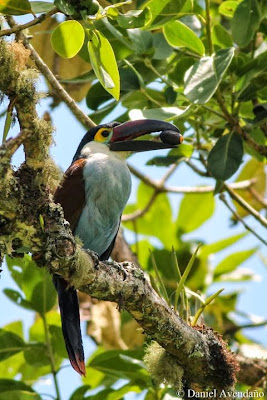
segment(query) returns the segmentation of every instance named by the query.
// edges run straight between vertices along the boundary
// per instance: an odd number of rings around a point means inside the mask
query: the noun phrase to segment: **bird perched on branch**
[[[60,203],[63,208],[65,218],[70,224],[73,234],[82,240],[84,248],[91,250],[98,254],[100,260],[107,260],[112,251],[120,224],[121,215],[129,197],[131,189],[131,178],[126,162],[126,158],[129,153],[176,147],[183,139],[177,127],[169,123],[156,120],[139,120],[122,123],[114,122],[94,127],[85,134],[74,156],[72,163],[65,173],[62,183],[55,192],[54,199],[56,203]],[[72,367],[81,375],[85,375],[84,353],[80,328],[79,305],[76,290],[68,285],[66,281],[58,275],[54,275],[54,283],[58,294],[62,325],[62,329],[66,347]],[[161,131],[158,140],[134,140],[143,135]]]

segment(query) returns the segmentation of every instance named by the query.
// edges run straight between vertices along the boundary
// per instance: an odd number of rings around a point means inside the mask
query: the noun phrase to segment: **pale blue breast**
[[[120,221],[120,217],[127,202],[131,191],[131,179],[129,171],[125,161],[114,155],[110,156],[104,153],[97,153],[89,155],[83,173],[85,181],[85,186],[86,204],[79,220],[75,233],[83,242],[84,247],[94,251],[100,256],[109,246],[117,233]]]

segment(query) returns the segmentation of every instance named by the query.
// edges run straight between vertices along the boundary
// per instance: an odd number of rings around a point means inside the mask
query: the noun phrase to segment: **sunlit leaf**
[[[206,257],[222,250],[242,239],[243,237],[247,235],[247,234],[248,233],[245,232],[241,233],[219,241],[205,245],[201,247],[199,252],[199,256],[204,258]]]
[[[0,13],[8,15],[22,15],[32,13],[31,6],[30,2],[27,0],[0,0]]]
[[[242,162],[243,152],[243,145],[241,137],[236,133],[233,132],[222,136],[218,140],[213,148],[210,152],[208,158],[208,166],[209,170],[214,177],[219,180],[225,180],[231,177],[237,170]]]
[[[215,201],[212,193],[202,193],[200,194],[186,194],[183,198],[181,202],[177,221],[176,222],[177,229],[184,233],[187,233],[195,230],[209,219],[213,214],[215,207]]]
[[[176,47],[184,47],[189,49],[198,54],[202,55],[206,52],[204,46],[202,42],[192,30],[180,21],[176,20],[178,21],[173,21],[166,24],[163,29],[164,34],[167,41],[171,46]]]
[[[235,269],[241,264],[249,258],[256,252],[257,248],[247,250],[234,253],[228,256],[217,265],[215,269],[214,274],[215,278],[223,274],[225,274],[231,272]]]
[[[144,7],[148,8],[150,12],[150,16],[149,27],[150,29],[154,29],[159,27],[163,25],[167,22],[173,19],[177,19],[177,14],[180,12],[192,12],[192,4],[190,0],[150,0],[145,3]]]
[[[71,58],[75,56],[81,49],[84,42],[85,34],[84,30],[82,26],[78,21],[73,20],[69,20],[63,22],[56,27],[51,36],[51,43],[54,50],[57,53],[62,57],[67,58]]]
[[[122,28],[126,29],[130,29],[142,27],[146,24],[150,17],[150,13],[148,9],[143,9],[145,10],[131,10],[123,14],[119,14],[116,19],[117,19],[118,25]]]
[[[245,164],[236,181],[238,182],[249,179],[256,179],[253,185],[253,190],[252,192],[247,190],[245,191],[237,190],[238,194],[246,201],[256,210],[259,211],[264,207],[262,203],[253,195],[254,190],[260,197],[264,198],[265,194],[266,186],[266,176],[265,167],[264,163],[262,163],[254,159],[251,159]],[[239,204],[235,203],[238,215],[242,217],[248,215],[247,211],[242,207]]]
[[[224,1],[220,4],[219,9],[219,13],[226,17],[231,18],[233,17],[235,10],[236,9],[238,5],[238,1]]]
[[[230,64],[234,55],[234,48],[229,48],[227,49],[222,49],[218,50],[215,54],[210,57],[204,57],[199,61],[197,62],[186,72],[184,80],[185,80],[185,88],[184,93],[193,103],[200,104],[206,103],[212,96],[214,94]]]
[[[113,50],[109,42],[103,34],[96,30],[92,34],[92,38],[88,42],[88,48],[91,64],[97,77],[104,88],[117,100],[119,99],[120,91],[120,79],[117,64]]]
[[[129,111],[129,115],[132,120],[141,119],[151,119],[164,120],[168,120],[179,117],[180,116],[184,114],[187,110],[188,109],[184,109],[176,107],[161,107],[163,108],[144,109],[146,110],[138,109],[132,109]]]
[[[35,14],[40,13],[45,13],[50,11],[53,9],[54,5],[55,4],[44,1],[31,1],[30,5],[31,5],[32,10]]]

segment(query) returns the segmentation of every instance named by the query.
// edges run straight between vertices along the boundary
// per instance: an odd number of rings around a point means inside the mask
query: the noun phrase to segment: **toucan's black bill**
[[[154,150],[175,147],[183,141],[183,138],[179,130],[176,126],[164,121],[147,119],[142,120],[130,121],[114,127],[113,130],[113,134],[109,146],[111,151],[134,151],[136,152]],[[161,132],[160,137],[161,142],[149,141],[132,141],[136,138],[154,132]]]

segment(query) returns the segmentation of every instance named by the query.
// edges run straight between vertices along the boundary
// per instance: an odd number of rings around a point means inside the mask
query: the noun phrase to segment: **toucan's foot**
[[[91,250],[86,250],[86,251],[92,259],[94,263],[94,267],[97,269],[99,268],[99,264],[100,260],[99,255],[95,252]]]
[[[119,273],[120,272],[123,276],[123,280],[125,280],[127,278],[128,274],[127,270],[123,267],[123,264],[115,262],[105,261],[105,264],[110,264],[112,267],[117,269]]]

